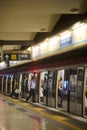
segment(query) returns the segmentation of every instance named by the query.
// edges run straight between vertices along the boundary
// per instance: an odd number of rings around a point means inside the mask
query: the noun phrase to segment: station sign
[[[72,37],[67,37],[69,38],[66,38],[62,40],[60,40],[60,47],[63,48],[68,46],[72,44]]]
[[[3,55],[3,60],[7,61],[11,61],[22,60],[31,60],[31,54],[29,53],[13,53],[9,54],[9,52],[7,55],[7,53]]]
[[[67,31],[63,33],[60,35],[60,47],[63,48],[68,46],[72,44],[72,39],[71,32],[69,31]]]

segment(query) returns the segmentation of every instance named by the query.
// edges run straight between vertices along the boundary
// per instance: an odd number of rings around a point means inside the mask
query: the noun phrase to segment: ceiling
[[[22,46],[29,46],[36,43],[34,42],[37,41],[39,35],[40,40],[41,39],[40,37],[42,33],[47,34],[51,33],[55,27],[58,23],[61,18],[63,14],[72,14],[82,14],[86,12],[86,0],[2,0],[4,1],[0,1],[0,51],[6,53],[4,52],[16,50],[20,50],[24,47]]]

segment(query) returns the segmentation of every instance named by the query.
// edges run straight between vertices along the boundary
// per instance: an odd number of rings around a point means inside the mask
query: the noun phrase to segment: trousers
[[[31,97],[32,95],[32,101],[35,102],[35,89],[32,89],[31,87],[29,94],[30,95],[26,98],[26,102],[28,102],[28,101]]]

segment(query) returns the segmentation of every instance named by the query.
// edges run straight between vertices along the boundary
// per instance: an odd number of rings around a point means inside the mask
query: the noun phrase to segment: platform
[[[86,130],[87,128],[87,119],[86,119],[79,117],[74,116],[69,114],[63,113],[65,112],[60,112],[60,110],[56,110],[51,108],[45,107],[44,108],[42,104],[42,106],[36,103],[32,104],[33,103],[27,103],[21,100],[12,98],[8,96],[3,96],[5,95],[0,94],[0,130]]]

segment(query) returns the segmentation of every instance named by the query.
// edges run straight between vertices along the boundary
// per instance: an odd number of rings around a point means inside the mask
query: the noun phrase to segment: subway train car
[[[87,49],[85,48],[80,48],[82,49],[72,51],[65,53],[63,53],[59,55],[53,56],[39,60],[19,65],[13,67],[9,67],[0,71],[0,90],[3,94],[10,95],[10,94],[12,90],[13,80],[16,78],[18,82],[19,92],[19,98],[22,99],[26,100],[26,98],[28,94],[28,82],[31,80],[32,76],[35,76],[37,81],[36,80],[36,85],[35,102],[37,102],[47,106],[56,108],[61,110],[61,109],[70,113],[81,116],[86,116],[87,114],[87,88],[86,90],[87,84],[87,70],[86,66],[87,60]]]
[[[12,93],[13,87],[15,83],[15,79],[18,83],[18,88],[19,92],[18,93],[18,97],[21,99],[26,100],[28,93],[29,82],[34,75],[36,78],[36,84],[35,101],[44,105],[58,109],[63,110],[67,112],[75,114],[80,116],[87,117],[87,20],[86,20],[77,27],[76,25],[68,31],[63,32],[65,33],[60,34],[56,34],[56,36],[49,38],[45,41],[45,44],[41,43],[37,45],[32,47],[33,48],[32,53],[32,58],[29,62],[25,63],[21,63],[20,65],[17,65],[0,70],[0,91],[4,94],[9,95]],[[33,98],[29,100],[33,101]]]

